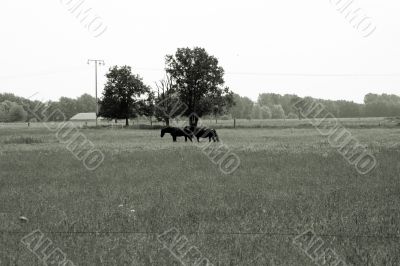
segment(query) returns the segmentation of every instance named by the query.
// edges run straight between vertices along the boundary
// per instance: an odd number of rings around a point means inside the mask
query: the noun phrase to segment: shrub
[[[272,107],[271,105],[271,110],[273,120],[274,119],[281,119],[285,118],[285,113],[281,105],[273,105]]]
[[[271,119],[272,115],[271,110],[268,106],[262,106],[261,109],[261,113],[262,119]]]
[[[288,119],[298,119],[298,116],[297,115],[293,113],[289,113],[287,116]]]

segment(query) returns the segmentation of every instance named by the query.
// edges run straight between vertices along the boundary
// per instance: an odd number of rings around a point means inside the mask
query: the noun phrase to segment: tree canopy
[[[140,97],[144,95],[150,93],[150,88],[144,84],[140,76],[132,74],[131,67],[127,66],[117,67],[119,66],[113,66],[106,75],[107,79],[103,93],[103,97],[100,101],[100,107],[99,116],[111,119],[125,119],[127,127],[129,124],[129,119],[136,117],[142,113],[143,101]]]
[[[0,122],[21,122],[26,121],[27,117],[27,113],[22,106],[15,102],[12,102],[8,100],[6,100],[0,103]]]
[[[232,93],[229,88],[223,87],[224,83],[224,70],[219,64],[218,59],[213,56],[208,54],[204,48],[196,47],[192,49],[188,48],[179,48],[174,55],[166,55],[166,70],[172,79],[174,88],[182,102],[187,105],[187,109],[183,114],[188,116],[190,125],[197,126],[198,118],[208,114],[219,114],[224,112],[233,102],[232,97]]]

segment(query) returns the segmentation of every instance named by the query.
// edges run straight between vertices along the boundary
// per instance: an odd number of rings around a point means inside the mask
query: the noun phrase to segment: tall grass
[[[128,262],[134,265],[179,265],[175,258],[157,241],[157,235],[174,226],[215,265],[312,265],[312,261],[292,244],[293,238],[305,228],[311,228],[350,265],[399,265],[400,234],[400,184],[398,180],[400,152],[397,145],[400,141],[400,129],[357,129],[350,130],[377,156],[378,168],[367,176],[360,176],[314,129],[220,129],[220,139],[241,158],[241,166],[233,175],[225,176],[192,142],[185,143],[181,138],[176,144],[167,136],[161,139],[158,130],[133,130],[89,129],[81,131],[105,153],[105,163],[95,172],[90,172],[59,144],[20,146],[5,145],[0,156],[0,200],[8,211],[7,220],[0,221],[0,254],[14,265],[41,265],[37,258],[22,247],[18,240],[38,227],[78,265],[123,265]],[[23,224],[17,221],[20,214],[28,217],[30,222]],[[52,133],[42,130],[40,135],[46,140]],[[10,137],[0,133],[1,137]],[[27,129],[20,134],[27,134]]]

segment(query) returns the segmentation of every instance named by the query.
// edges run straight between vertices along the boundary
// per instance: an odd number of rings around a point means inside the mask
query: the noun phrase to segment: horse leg
[[[187,142],[187,136],[185,136],[185,142]]]
[[[199,142],[199,137],[197,137],[197,141]]]
[[[173,142],[177,142],[177,137],[175,136],[173,136]]]
[[[209,142],[211,142],[211,137],[209,137]]]

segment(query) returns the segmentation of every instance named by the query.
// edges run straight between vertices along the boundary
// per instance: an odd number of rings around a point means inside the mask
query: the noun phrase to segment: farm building
[[[92,112],[94,113],[78,113],[68,120],[72,122],[76,125],[91,125],[89,126],[95,125],[96,121],[96,113]],[[98,117],[98,123],[103,125],[120,126],[124,126],[125,124],[125,120],[121,119],[119,120],[115,120],[107,119],[103,117]]]
[[[70,121],[77,122],[95,122],[96,120],[96,113],[79,113],[77,114],[71,118],[70,117]]]
[[[92,112],[94,113],[79,113],[74,116],[71,118],[70,119],[71,122],[82,125],[94,125],[96,121],[96,113]],[[98,117],[98,120],[99,122],[104,120],[104,118],[102,117]]]

